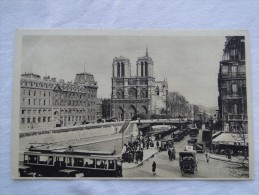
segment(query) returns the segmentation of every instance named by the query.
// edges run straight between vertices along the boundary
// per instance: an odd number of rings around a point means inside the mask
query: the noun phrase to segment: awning
[[[221,134],[212,140],[212,144],[217,144],[234,145],[248,145],[248,135],[246,134],[243,135],[230,133],[223,133]]]

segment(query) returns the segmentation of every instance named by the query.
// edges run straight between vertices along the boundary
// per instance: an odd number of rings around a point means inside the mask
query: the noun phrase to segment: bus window
[[[29,155],[29,163],[37,163],[37,156],[33,155]]]
[[[48,160],[48,156],[39,156],[39,157],[38,161],[39,159],[38,163],[41,164],[47,164]]]
[[[74,158],[74,166],[76,166],[83,167],[84,163],[83,162],[83,158]]]

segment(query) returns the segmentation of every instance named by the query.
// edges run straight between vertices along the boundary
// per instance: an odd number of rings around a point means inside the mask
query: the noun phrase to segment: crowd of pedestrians
[[[153,142],[151,141],[149,137],[145,140],[143,138],[141,139],[137,139],[134,141],[133,142],[129,141],[128,144],[124,144],[124,146],[122,152],[122,158],[124,162],[133,163],[139,164],[137,163],[143,161],[144,152],[142,151],[145,149],[149,149],[149,148],[154,146]]]

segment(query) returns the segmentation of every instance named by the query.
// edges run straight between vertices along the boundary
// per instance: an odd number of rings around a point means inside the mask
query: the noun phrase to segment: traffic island
[[[144,164],[142,163],[152,157],[160,151],[156,148],[151,148],[147,150],[143,150],[143,160],[137,163],[133,162],[134,163],[123,162],[122,167],[124,169],[129,169],[134,168],[142,164]]]

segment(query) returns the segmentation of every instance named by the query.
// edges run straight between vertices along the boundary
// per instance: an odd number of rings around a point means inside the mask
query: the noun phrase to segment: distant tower
[[[146,52],[145,56],[141,57],[139,57],[136,64],[137,66],[137,77],[153,77],[153,61],[151,57],[149,57],[148,52],[148,47],[146,47]]]
[[[115,57],[113,60],[113,77],[130,77],[131,75],[131,67],[130,60],[127,58],[121,56],[119,57]]]

